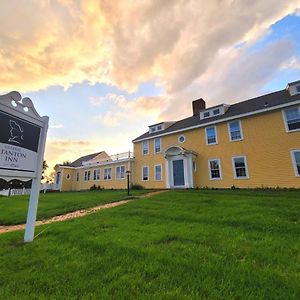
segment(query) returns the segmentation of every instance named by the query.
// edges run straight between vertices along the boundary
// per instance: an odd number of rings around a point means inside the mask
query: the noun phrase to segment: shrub
[[[139,184],[132,184],[131,187],[132,190],[143,190],[144,188],[145,187]]]

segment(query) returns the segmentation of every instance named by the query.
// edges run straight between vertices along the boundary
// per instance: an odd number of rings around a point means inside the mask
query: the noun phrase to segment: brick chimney
[[[195,99],[192,103],[193,113],[194,116],[199,114],[200,109],[201,110],[204,110],[206,108],[206,104],[205,101],[201,98],[196,100]]]

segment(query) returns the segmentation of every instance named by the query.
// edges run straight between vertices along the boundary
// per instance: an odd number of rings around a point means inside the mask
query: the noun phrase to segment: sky
[[[45,157],[51,171],[56,163],[61,163],[66,160],[74,160],[80,156],[104,150],[110,155],[134,149],[131,141],[148,130],[148,126],[159,121],[173,121],[192,115],[191,102],[201,97],[206,101],[207,107],[222,103],[233,103],[285,88],[287,83],[300,79],[300,0],[285,1],[277,0],[252,1],[216,0],[207,1],[201,0],[113,0],[11,0],[0,2],[0,95],[15,90],[32,99],[39,113],[50,117]]]

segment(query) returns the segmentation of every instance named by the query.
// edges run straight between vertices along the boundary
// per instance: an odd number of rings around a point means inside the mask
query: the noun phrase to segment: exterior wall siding
[[[196,172],[194,172],[194,187],[206,187],[227,188],[232,186],[244,188],[265,187],[300,187],[300,178],[295,176],[290,152],[291,150],[300,148],[300,131],[287,133],[285,127],[282,111],[281,110],[248,117],[242,118],[241,123],[243,134],[243,140],[230,142],[227,122],[216,124],[218,141],[218,145],[206,145],[205,127],[161,137],[162,147],[162,151],[173,145],[177,145],[186,149],[195,151],[198,154],[196,158]],[[134,168],[136,176],[134,181],[148,188],[166,188],[165,165],[165,160],[163,154],[154,154],[154,138],[149,141],[149,155],[142,155],[142,142],[134,143],[135,163]],[[246,156],[248,165],[249,179],[234,179],[232,156]],[[208,159],[217,158],[221,161],[222,180],[209,180]],[[163,168],[163,177],[161,182],[154,182],[154,164],[162,164]],[[150,175],[149,181],[141,181],[142,166],[149,165]],[[186,140],[182,144],[178,142],[178,137],[185,134]]]

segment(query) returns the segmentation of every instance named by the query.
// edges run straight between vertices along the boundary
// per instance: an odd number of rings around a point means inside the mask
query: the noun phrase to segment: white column
[[[166,158],[165,170],[166,182],[166,188],[169,189],[171,187],[170,182],[170,161]]]
[[[184,182],[185,180],[184,184],[185,188],[189,188],[190,187],[189,184],[189,176],[188,167],[189,169],[188,164],[189,166],[187,157],[183,157],[184,174]]]

